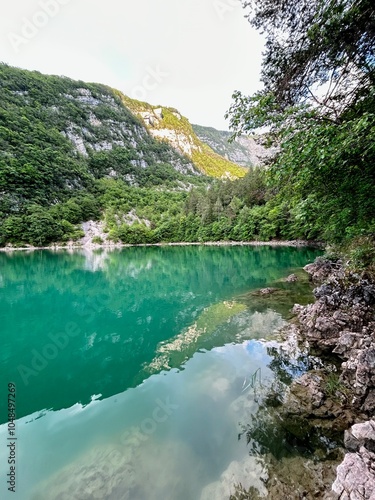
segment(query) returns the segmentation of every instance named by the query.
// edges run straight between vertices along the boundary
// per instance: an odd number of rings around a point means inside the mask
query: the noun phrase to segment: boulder
[[[338,495],[340,500],[375,500],[375,454],[369,451],[365,447],[361,447],[357,453],[350,453],[346,454],[344,460],[337,468],[337,476],[335,481],[332,486],[332,491]]]
[[[345,447],[352,452],[356,452],[360,450],[360,448],[365,447],[369,451],[375,453],[375,420],[370,420],[366,422],[353,425],[349,430],[345,431],[344,440]]]
[[[364,402],[362,410],[367,414],[375,414],[375,389],[371,389],[373,390],[370,390]]]
[[[320,283],[327,279],[333,272],[334,270],[338,270],[341,266],[341,262],[339,261],[336,263],[322,257],[318,257],[314,263],[309,264],[304,267],[304,270],[309,274],[310,280],[316,283]]]
[[[324,392],[322,391],[323,379],[321,374],[317,371],[312,371],[307,373],[306,373],[292,383],[288,400],[288,411],[291,413],[310,415],[314,413],[314,408],[318,408],[323,404],[324,396]]]

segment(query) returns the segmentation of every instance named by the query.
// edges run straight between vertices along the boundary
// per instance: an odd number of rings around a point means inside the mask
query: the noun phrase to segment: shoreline
[[[315,361],[306,372],[294,379],[280,402],[278,415],[283,418],[284,425],[295,439],[301,438],[300,428],[309,436],[309,442],[320,441],[322,436],[332,440],[334,447],[327,447],[315,472],[307,458],[300,461],[313,472],[303,484],[292,484],[284,469],[276,461],[272,474],[277,477],[281,473],[282,482],[269,479],[267,483],[270,498],[280,498],[281,485],[286,498],[293,488],[301,487],[309,495],[302,498],[321,498],[325,500],[364,498],[375,498],[375,447],[375,367],[373,362],[375,354],[375,284],[346,269],[342,262],[335,262],[319,257],[315,262],[304,267],[315,287],[314,291],[315,301],[305,306],[296,304],[293,309],[294,318],[282,333],[285,341],[296,336],[301,344],[307,347],[308,356]]]
[[[324,248],[325,244],[320,242],[301,240],[272,240],[270,241],[240,241],[242,242],[232,241],[202,242],[168,242],[136,244],[118,243],[108,244],[104,243],[98,244],[91,243],[86,245],[72,244],[61,245],[59,244],[39,247],[30,245],[23,247],[16,247],[12,246],[0,247],[0,252],[9,253],[16,251],[21,251],[28,252],[42,250],[50,250],[54,251],[63,250],[98,250],[100,249],[111,250],[136,247],[162,247],[185,246],[250,246],[254,247],[261,246],[269,246],[276,247],[280,246],[287,247],[299,247]]]

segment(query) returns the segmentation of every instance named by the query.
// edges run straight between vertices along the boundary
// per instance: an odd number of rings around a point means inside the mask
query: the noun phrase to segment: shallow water
[[[0,254],[1,380],[3,385],[1,402],[0,455],[1,470],[8,471],[6,391],[8,382],[14,382],[17,388],[16,455],[16,494],[8,492],[4,472],[1,477],[0,498],[33,499],[120,499],[141,500],[164,499],[199,500],[228,498],[235,483],[262,488],[262,463],[250,455],[247,441],[239,438],[241,427],[258,408],[256,391],[275,380],[270,351],[261,339],[271,338],[274,331],[282,325],[287,311],[293,304],[296,294],[283,294],[282,307],[271,301],[261,303],[250,291],[271,285],[315,258],[318,252],[308,249],[259,247],[156,247],[90,252],[39,252]],[[309,288],[299,285],[299,294],[309,296]]]

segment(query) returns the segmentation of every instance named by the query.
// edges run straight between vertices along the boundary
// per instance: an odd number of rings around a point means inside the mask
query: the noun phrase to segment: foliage
[[[235,91],[233,104],[228,112],[235,135],[268,126],[270,139],[280,147],[269,168],[267,183],[274,196],[266,203],[264,224],[269,224],[270,234],[276,229],[276,235],[295,238],[316,239],[338,243],[375,233],[375,199],[374,195],[375,175],[375,101],[374,82],[375,8],[369,1],[335,0],[326,3],[321,0],[294,2],[256,0],[245,3],[245,7],[250,7],[249,21],[266,35],[266,47],[262,70],[264,89],[249,97]],[[272,222],[272,214],[279,214]],[[276,219],[279,223],[275,229]]]
[[[319,107],[319,112],[335,119],[340,117],[344,110],[350,109],[356,102],[366,96],[374,83],[374,61],[373,52],[375,44],[375,8],[372,0],[301,0],[289,2],[278,0],[244,0],[244,7],[249,10],[248,18],[253,26],[263,32],[267,38],[262,67],[262,77],[265,87],[265,94],[273,94],[278,104],[283,108],[313,99]],[[322,92],[316,92],[319,86]]]
[[[347,389],[344,384],[340,380],[340,375],[336,372],[331,372],[326,376],[325,385],[325,392],[331,399],[336,400],[334,399],[340,400],[343,395],[347,394]]]
[[[239,241],[254,239],[267,239],[279,236],[280,214],[266,208],[266,199],[269,193],[265,181],[265,172],[259,169],[250,169],[246,177],[233,181],[215,181],[212,185],[193,188],[189,192],[163,189],[156,189],[152,187],[131,187],[121,180],[109,179],[98,180],[99,202],[104,208],[104,219],[110,239],[130,244],[145,244],[161,242],[195,242],[232,240]]]
[[[0,97],[2,105],[0,115],[0,244],[27,245],[47,245],[52,242],[62,242],[81,237],[83,232],[77,225],[84,221],[99,219],[107,208],[112,208],[115,202],[112,198],[110,178],[118,183],[116,194],[119,201],[126,195],[132,185],[136,189],[135,193],[146,198],[142,202],[136,201],[140,210],[152,212],[153,201],[158,215],[169,206],[165,198],[163,207],[157,206],[158,190],[163,189],[167,192],[184,191],[190,186],[209,183],[203,176],[185,175],[179,171],[191,162],[177,153],[168,144],[155,141],[138,120],[123,103],[121,95],[102,85],[90,84],[61,77],[44,75],[0,64]],[[74,142],[81,145],[77,151]],[[173,200],[173,194],[164,196]],[[130,202],[126,208],[133,209]],[[110,190],[105,197],[106,187]],[[137,188],[149,188],[144,191]]]
[[[92,239],[92,243],[96,244],[100,244],[99,245],[103,243],[103,239],[99,236],[94,236]]]
[[[246,177],[233,182],[226,180],[213,182],[204,176],[188,175],[180,172],[192,161],[175,153],[168,144],[154,140],[129,110],[153,111],[155,107],[126,98],[119,92],[97,84],[89,84],[0,65],[0,95],[3,105],[0,116],[0,244],[26,245],[31,244],[38,246],[78,239],[83,235],[80,225],[83,221],[103,219],[110,239],[131,244],[163,242],[223,240],[265,237],[277,234],[271,223],[262,226],[269,215],[263,211],[268,191],[262,170],[250,169]],[[172,108],[161,108],[161,119],[159,125],[189,136],[196,151],[195,161],[201,169],[220,177],[225,173],[227,177],[243,176],[246,170],[228,162],[198,140],[189,122]],[[85,149],[76,150],[72,137],[81,137]],[[119,133],[125,127],[129,136]]]
[[[369,241],[373,242],[375,203],[373,194],[375,163],[375,96],[372,81],[373,59],[364,56],[371,40],[371,24],[364,19],[365,11],[370,16],[372,11],[366,2],[330,2],[331,10],[323,2],[297,5],[257,0],[254,23],[260,26],[263,18],[268,42],[264,65],[265,90],[247,98],[238,92],[229,113],[235,134],[263,126],[270,127],[270,140],[276,140],[280,150],[267,169],[244,169],[228,162],[199,140],[189,122],[172,108],[157,107],[128,98],[119,92],[101,85],[84,83],[0,65],[0,226],[0,245],[43,245],[77,239],[83,235],[79,224],[84,221],[103,219],[110,239],[131,244],[184,241],[189,242],[229,240],[236,241],[281,239],[320,239],[349,247],[351,261],[358,267],[372,265],[374,257]],[[133,112],[138,115],[145,112],[155,115],[154,128],[169,129],[186,136],[192,145],[192,159],[201,170],[219,179],[181,173],[191,170],[191,159],[178,154],[166,143],[154,140]],[[322,103],[310,96],[314,86],[327,83],[328,78],[333,82],[330,94]],[[358,33],[348,38],[348,45],[342,46],[345,36],[341,32],[345,23],[363,30],[362,45],[357,47]],[[342,60],[326,50],[334,38],[342,49]],[[321,45],[316,33],[327,26],[337,26]],[[76,149],[72,137],[81,137],[84,148]],[[344,73],[356,85],[341,86]],[[293,23],[297,23],[292,37],[285,37]],[[305,46],[293,46],[296,41],[306,40]],[[359,242],[360,249],[354,248],[350,241]],[[307,30],[308,15],[314,21]],[[353,64],[361,72],[353,76]],[[326,26],[318,17],[324,12]],[[282,70],[290,67],[290,72],[283,76]],[[316,72],[321,62],[322,72]]]
[[[351,272],[361,274],[366,278],[370,278],[370,280],[375,281],[375,235],[369,236],[359,236],[340,244],[336,244],[329,247],[326,252],[326,257],[332,260],[345,259],[346,265]]]

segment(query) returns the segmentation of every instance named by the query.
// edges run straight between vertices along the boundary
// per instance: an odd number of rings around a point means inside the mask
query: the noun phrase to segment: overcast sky
[[[239,0],[17,0],[3,5],[0,23],[0,60],[14,66],[110,85],[119,89],[128,95],[151,103],[175,107],[193,123],[228,129],[228,124],[224,119],[224,114],[230,105],[232,92],[237,89],[249,94],[260,88],[259,78],[261,53],[263,46],[262,39],[248,24]]]

